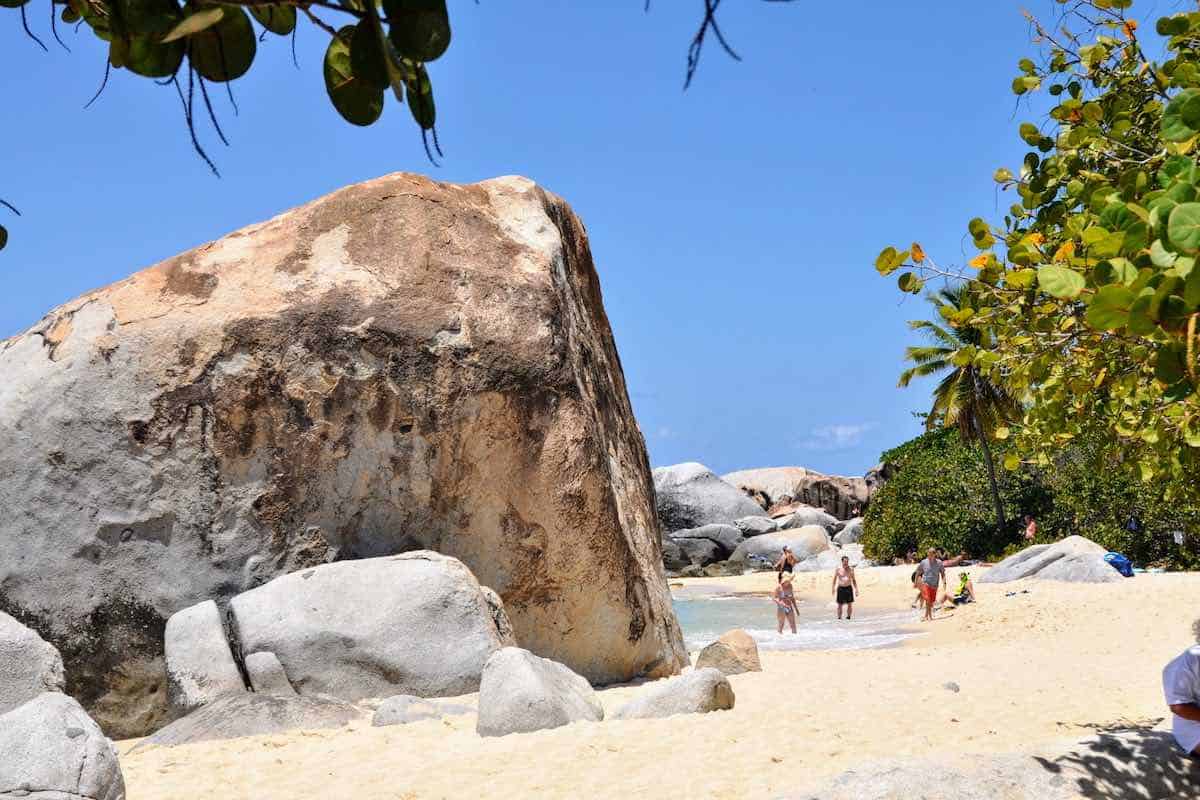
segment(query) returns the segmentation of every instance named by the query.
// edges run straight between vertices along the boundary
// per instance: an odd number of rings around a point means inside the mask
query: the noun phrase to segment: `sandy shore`
[[[348,728],[144,750],[126,756],[133,743],[119,746],[130,800],[365,798],[556,797],[765,798],[782,796],[813,780],[875,758],[1018,751],[1111,725],[1147,723],[1165,716],[1159,681],[1161,666],[1190,643],[1190,621],[1200,614],[1200,573],[1140,575],[1117,584],[1089,585],[1030,582],[976,586],[980,602],[926,624],[912,623],[925,634],[891,649],[825,652],[762,652],[764,672],[731,677],[738,700],[734,711],[666,719],[580,723],[553,730],[486,740],[475,735],[473,715],[378,729],[363,722]],[[910,566],[860,570],[863,607],[908,609]],[[681,582],[693,587],[714,586],[748,592],[769,590],[776,579],[771,573]],[[822,607],[829,602],[829,574],[797,575],[796,588],[802,603]],[[600,692],[606,709],[613,709],[638,689],[620,686]],[[949,681],[961,687],[957,693],[942,687]]]

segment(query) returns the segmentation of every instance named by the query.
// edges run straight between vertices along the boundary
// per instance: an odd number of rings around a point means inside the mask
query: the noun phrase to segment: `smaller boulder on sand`
[[[483,670],[479,693],[479,708],[476,729],[481,736],[497,736],[554,728],[580,720],[597,721],[604,719],[603,708],[588,681],[565,666],[516,647],[506,647],[491,655]]]
[[[398,695],[386,699],[377,708],[372,720],[372,726],[378,727],[402,724],[474,713],[477,709],[464,704],[416,697],[411,695]]]
[[[125,786],[115,747],[75,699],[64,694],[48,691],[0,717],[0,798],[28,798],[32,800],[125,800]]]
[[[223,740],[300,730],[311,730],[341,727],[363,716],[363,712],[351,703],[328,696],[289,696],[245,692],[219,698],[161,729],[138,744],[135,750],[150,745],[175,746],[202,741]]]
[[[1082,536],[1070,536],[1056,543],[1031,546],[995,565],[979,579],[979,583],[1002,583],[1027,578],[1055,580],[1073,582],[1115,582],[1123,580],[1122,576],[1104,560],[1106,549]]]
[[[655,682],[611,715],[611,719],[635,719],[668,717],[681,714],[702,713],[732,709],[735,701],[733,689],[725,675],[718,669],[707,667],[694,670],[686,674]]]
[[[757,646],[753,638],[743,629],[734,629],[723,634],[701,651],[694,666],[698,670],[708,667],[715,668],[725,675],[732,675],[752,671],[762,671]]]
[[[64,684],[64,670],[60,654],[54,646],[45,641],[34,631],[7,614],[0,612],[0,715],[16,708],[46,692],[62,691]]]

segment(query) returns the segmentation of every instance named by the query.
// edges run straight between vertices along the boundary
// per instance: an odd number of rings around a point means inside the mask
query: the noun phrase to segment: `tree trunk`
[[[983,449],[991,491],[996,513],[998,535],[1002,541],[1005,535],[1005,524],[1003,504],[996,479],[994,465],[987,434],[983,428],[979,408],[979,393],[980,389],[978,376],[972,368],[971,375],[975,396],[972,403],[973,418],[976,435]]]

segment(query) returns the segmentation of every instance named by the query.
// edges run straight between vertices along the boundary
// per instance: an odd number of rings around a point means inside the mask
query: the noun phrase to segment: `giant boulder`
[[[0,611],[0,714],[4,714],[47,692],[62,691],[64,684],[64,673],[62,661],[58,651],[35,632],[4,613]]]
[[[63,653],[69,690],[114,736],[142,735],[166,717],[163,624],[172,613],[204,600],[226,598],[280,575],[324,563],[427,548],[455,556],[502,596],[520,643],[599,682],[673,673],[687,660],[664,580],[648,459],[631,407],[583,225],[562,200],[520,177],[456,186],[398,173],[348,188],[153,266],[56,308],[26,332],[0,343],[0,505],[7,515],[0,547],[0,606],[36,629]]]
[[[782,502],[798,502],[821,508],[839,519],[847,519],[855,516],[854,509],[865,510],[874,492],[883,482],[865,478],[828,475],[801,467],[792,466],[742,470],[722,475],[724,481],[746,491],[765,494],[772,505]]]
[[[680,464],[656,468],[653,473],[657,512],[664,532],[696,528],[711,524],[731,525],[737,519],[748,516],[760,516],[765,513],[760,506],[732,485],[722,480],[701,463],[687,462]]]
[[[1002,583],[1027,578],[1031,578],[1078,582],[1119,582],[1124,578],[1103,559],[1107,551],[1101,546],[1084,537],[1075,535],[1051,544],[1033,545],[998,563],[980,577],[979,583]]]
[[[460,561],[427,550],[393,556],[328,564],[283,576],[233,598],[230,605],[239,643],[245,652],[273,652],[292,686],[302,695],[327,695],[347,700],[406,694],[428,697],[459,695],[477,691],[484,665],[506,643],[484,591]]]
[[[0,717],[0,798],[15,800],[125,800],[125,789],[116,749],[76,700],[62,693],[48,691]]]
[[[244,692],[246,685],[229,645],[219,609],[213,601],[209,600],[180,611],[168,618],[164,635],[164,646],[168,684],[168,698],[174,716],[183,716],[222,696]]]
[[[688,539],[703,539],[714,543],[721,549],[720,558],[727,558],[746,538],[738,528],[732,525],[719,524],[703,525],[698,528],[676,531],[670,534],[670,538],[678,543]]]

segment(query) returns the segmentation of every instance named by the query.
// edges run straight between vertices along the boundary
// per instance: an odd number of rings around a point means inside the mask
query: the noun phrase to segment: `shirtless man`
[[[854,570],[849,564],[849,559],[846,555],[841,557],[841,566],[836,569],[833,577],[832,588],[837,604],[837,618],[842,620],[843,606],[846,608],[846,620],[852,619],[852,608],[857,594],[859,594]]]

